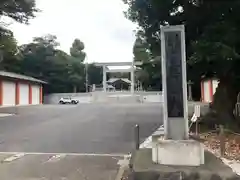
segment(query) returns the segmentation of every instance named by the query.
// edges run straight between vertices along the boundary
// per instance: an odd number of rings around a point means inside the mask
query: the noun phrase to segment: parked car
[[[61,98],[59,101],[59,104],[77,104],[80,102],[78,100],[68,97],[63,97],[65,98]]]

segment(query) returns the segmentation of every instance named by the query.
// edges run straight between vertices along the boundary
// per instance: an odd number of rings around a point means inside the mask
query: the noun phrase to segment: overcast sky
[[[136,25],[135,25],[124,17],[123,12],[126,7],[122,2],[122,0],[36,0],[38,8],[42,10],[42,12],[38,14],[36,18],[30,21],[30,25],[26,26],[21,24],[13,23],[10,27],[13,31],[15,36],[20,44],[31,42],[33,37],[45,35],[50,33],[56,35],[60,44],[60,49],[61,49],[69,53],[69,49],[74,39],[78,38],[85,43],[85,50],[88,56],[88,62],[132,61],[133,54],[132,53],[132,48],[135,38],[133,30],[136,29]]]

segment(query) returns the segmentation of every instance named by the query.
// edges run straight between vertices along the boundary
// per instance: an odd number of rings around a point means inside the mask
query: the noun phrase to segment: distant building
[[[0,106],[6,106],[27,105],[33,105],[42,104],[43,96],[43,84],[47,84],[44,81],[31,77],[14,73],[10,72],[0,71]]]
[[[108,86],[110,86],[110,85],[116,89],[117,90],[129,90],[130,84],[131,86],[131,81],[129,79],[125,78],[110,78],[107,82]]]

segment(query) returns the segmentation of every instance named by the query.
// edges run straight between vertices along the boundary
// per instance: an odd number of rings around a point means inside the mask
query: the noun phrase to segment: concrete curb
[[[215,152],[211,149],[207,147],[202,143],[200,139],[194,136],[190,135],[194,140],[199,141],[200,141],[201,145],[205,148],[204,149],[210,152],[215,156],[220,159],[221,159],[222,162],[230,168],[231,168],[233,172],[234,172],[238,175],[240,175],[240,162],[234,161],[232,161],[228,159],[221,157],[220,154],[219,154]],[[147,138],[146,139],[140,146],[140,148],[152,148],[152,142],[149,141],[153,139],[151,138],[156,134],[157,134],[158,131],[163,128],[163,125],[161,126],[151,135]]]

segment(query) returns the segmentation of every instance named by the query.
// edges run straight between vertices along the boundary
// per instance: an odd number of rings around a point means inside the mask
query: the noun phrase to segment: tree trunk
[[[213,102],[213,106],[212,106],[215,111],[217,115],[217,123],[222,124],[233,126],[238,125],[238,124],[234,116],[233,111],[234,110],[237,99],[237,90],[236,90],[231,82],[230,78],[221,78],[215,93],[214,96]]]
[[[73,88],[73,92],[76,93],[77,91],[77,86],[74,86]]]

